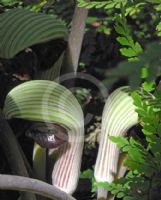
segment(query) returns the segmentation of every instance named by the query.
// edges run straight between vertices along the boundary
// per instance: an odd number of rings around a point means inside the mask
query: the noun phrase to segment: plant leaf
[[[64,23],[60,20],[55,17],[57,16],[51,16],[41,13],[36,13],[23,9],[11,9],[11,10],[2,14],[1,15],[0,27],[4,27],[1,31],[0,46],[0,57],[8,59],[13,57],[18,53],[26,48],[31,46],[37,44],[45,42],[56,39],[61,38],[65,40],[67,39],[67,29]]]

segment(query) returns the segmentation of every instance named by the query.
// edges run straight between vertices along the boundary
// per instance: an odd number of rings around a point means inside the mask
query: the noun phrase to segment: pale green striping
[[[12,90],[8,94],[5,101],[4,111],[6,118],[18,118],[37,121],[49,122],[56,123],[60,123],[69,129],[78,132],[77,129],[81,129],[83,125],[83,115],[82,110],[78,102],[71,92],[64,87],[55,82],[43,80],[37,80],[33,81],[30,81],[22,84],[16,87]]]
[[[33,121],[41,121],[46,122],[57,123],[63,126],[67,129],[68,133],[68,143],[59,148],[59,155],[53,169],[52,175],[52,184],[64,191],[68,193],[73,193],[76,188],[79,177],[84,140],[84,130],[83,113],[81,108],[78,102],[71,92],[64,87],[57,83],[51,81],[41,80],[36,80],[24,83],[18,86],[11,90],[7,96],[5,102],[4,111],[6,118],[16,118],[27,119]],[[39,162],[33,161],[34,168],[37,172],[38,177],[43,178],[41,173],[43,172],[41,169]],[[34,160],[38,152],[34,151]]]
[[[27,99],[31,97],[33,98],[37,97],[43,99],[42,103],[47,101],[48,99],[48,102],[52,101],[52,98],[54,98],[54,102],[57,104],[57,100],[59,100],[59,104],[58,105],[60,105],[60,102],[68,101],[68,102],[72,107],[73,103],[75,104],[77,108],[75,108],[80,110],[80,106],[75,98],[71,98],[72,94],[70,91],[66,90],[64,90],[64,87],[58,84],[52,84],[52,88],[51,89],[49,84],[53,83],[54,82],[45,81],[40,81],[36,80],[38,81],[34,81],[34,95],[32,90],[33,88],[32,81],[30,81],[26,83],[21,85],[19,89],[19,87],[14,88],[13,92],[19,91],[21,88],[21,92],[17,92],[16,95],[16,101],[20,100],[26,97]],[[6,100],[8,103],[10,100],[9,96]],[[12,94],[12,90],[11,92],[8,94]],[[66,95],[68,95],[68,98],[66,98]],[[12,100],[13,96],[11,99],[12,103],[13,102]],[[43,92],[41,91],[44,90]],[[41,83],[43,82],[43,84]],[[23,92],[23,96],[22,94]]]
[[[23,111],[30,105],[30,107],[31,109],[33,104],[35,105],[34,107],[36,110],[36,105],[38,109],[40,109],[37,105],[39,102],[38,98],[35,102],[35,98],[34,101],[32,98],[32,102],[28,102],[26,98],[25,100],[22,101],[24,102],[20,101],[18,102],[19,106],[21,106],[25,109]],[[63,112],[64,108],[64,106],[59,105],[58,107],[56,103],[54,103],[51,105],[56,107],[51,109],[53,110],[50,111],[57,112],[57,109],[62,109]],[[11,103],[7,103],[8,107],[11,107],[10,113],[11,111],[12,113],[12,106],[14,106],[14,103],[10,102]],[[48,108],[48,106],[53,102],[47,102],[46,104],[42,104],[43,106],[44,109],[45,107]],[[64,110],[66,111],[69,111],[70,113],[70,107],[68,107]],[[27,106],[26,108],[25,102],[27,105]],[[45,102],[45,99],[44,100]],[[18,112],[18,109],[17,110]]]
[[[65,93],[71,95],[68,91],[63,89],[62,86],[59,85],[59,89],[57,89],[58,85],[55,85],[54,90],[54,94],[53,91],[53,87],[52,89],[50,93],[49,94],[50,89],[48,84],[45,80],[43,84],[44,85],[40,84],[40,81],[36,81],[36,83],[34,83],[36,88],[33,96],[33,92],[31,91],[33,86],[28,82],[29,84],[25,83],[27,84],[27,89],[22,86],[24,85],[21,85],[21,93],[18,93],[16,96],[16,100],[18,100],[18,98],[25,98],[26,95],[28,99],[29,97],[36,98],[36,97],[41,98],[43,97],[44,101],[47,97],[49,102],[51,97],[57,98],[58,101],[59,99],[59,105],[61,100],[63,101],[63,98],[62,93]],[[77,101],[75,98],[66,98],[65,101],[68,101],[71,105]],[[42,90],[46,90],[47,88],[48,92],[48,93],[44,95],[44,93],[42,93]],[[15,91],[20,89],[17,87],[13,89]],[[77,108],[78,110],[80,106],[76,104]],[[49,97],[45,95],[50,95],[50,98],[48,98]],[[8,97],[7,101],[11,100]],[[22,93],[23,91],[23,95],[22,97]]]
[[[35,101],[40,100],[38,99],[42,98],[41,89],[40,92],[35,91],[34,97],[31,91],[23,91],[23,98],[21,94],[18,94],[16,97],[17,102],[19,99],[21,103],[22,99],[24,103],[25,99],[28,101],[29,98],[32,98],[32,102]],[[43,102],[42,102],[43,104],[48,103],[49,105],[52,101],[53,104],[52,98],[54,97],[56,103],[55,103],[56,105],[58,100],[59,102],[58,106],[59,105],[60,106],[62,101],[63,104],[64,100],[61,96],[61,93],[57,94],[56,90],[53,95],[52,93],[50,96],[50,100],[49,97],[43,96]],[[69,102],[69,107],[73,105],[72,104],[76,101],[72,101],[72,99],[70,100],[67,99],[65,100]],[[10,103],[13,103],[12,99],[11,102],[9,98],[7,104],[10,105]]]
[[[130,108],[130,105],[128,103],[128,99],[125,98],[125,96],[123,96],[124,100],[120,100],[118,97],[118,103],[116,104],[115,105],[115,109],[112,109],[113,107],[110,109],[113,111],[108,113],[110,114],[106,116],[103,117],[105,117],[105,121],[110,120],[107,122],[109,123],[104,125],[106,126],[105,129],[110,130],[111,130],[112,127],[116,124],[117,124],[117,120],[120,119],[125,111]],[[118,110],[117,108],[116,110],[117,105],[118,106]],[[120,108],[121,106],[121,109],[119,109]],[[109,117],[110,115],[110,119]]]
[[[34,102],[36,101],[30,102],[24,101],[24,105],[23,102],[17,102],[17,104],[20,108],[21,106],[21,111],[19,108],[15,109],[15,105],[13,104],[10,105],[8,104],[7,103],[9,112],[8,113],[5,111],[8,116],[8,118],[11,118],[13,112],[20,113],[21,113],[20,117],[24,113],[32,113],[32,109],[34,109],[35,115],[37,112],[37,114],[42,116],[47,115],[57,115],[55,116],[62,115],[66,116],[70,119],[73,119],[74,121],[79,117],[77,113],[73,109],[73,115],[71,115],[71,111],[69,106],[66,110],[63,105],[62,108],[60,105],[58,108],[57,104],[53,103],[54,104],[41,104],[42,109],[40,109],[39,105],[39,101]],[[60,113],[57,111],[61,110],[61,112]],[[50,110],[48,109],[49,107],[50,105]]]
[[[1,41],[0,48],[0,57],[3,58],[11,58],[24,49],[33,45],[45,42],[56,39],[60,39],[61,38],[65,40],[67,40],[68,34],[67,28],[66,28],[65,24],[54,16],[47,15],[43,13],[35,13],[25,9],[14,8],[16,9],[11,9],[11,10],[2,14],[1,13],[0,27],[4,27],[1,31],[1,37],[4,39]]]
[[[41,97],[41,95],[37,96],[37,95],[33,97],[33,95],[31,94],[27,96],[22,98],[20,97],[16,97],[16,101],[20,103],[18,104],[24,104],[26,101],[27,105],[29,104],[33,105],[32,104],[36,105],[39,101]],[[55,98],[55,102],[52,101],[52,97],[53,98],[51,95],[49,100],[49,98],[45,98],[43,97],[42,105],[45,106],[47,105],[48,106],[51,104],[58,108],[59,108],[63,109],[64,105],[64,99],[63,101],[59,98],[57,98],[53,97]],[[71,111],[70,110],[70,105],[71,107],[74,102],[69,102],[69,106],[64,109]],[[12,100],[11,102],[10,99],[7,103],[8,106],[12,105],[11,106],[14,104]],[[29,97],[30,98],[32,98],[32,101],[28,102]],[[59,101],[59,104],[56,102]]]
[[[41,121],[43,120],[47,122],[53,122],[53,117],[55,122],[57,121],[61,121],[59,120],[63,119],[64,122],[68,123],[68,127],[70,123],[72,126],[71,120],[77,124],[78,124],[77,121],[73,118],[72,118],[68,115],[66,115],[66,118],[62,118],[61,116],[61,114],[52,114],[52,112],[48,113],[44,113],[43,115],[41,114],[40,116],[39,111],[39,110],[34,109],[34,114],[32,110],[31,111],[27,111],[27,109],[25,109],[22,107],[20,107],[24,110],[21,112],[18,111],[20,110],[13,110],[10,112],[14,118],[20,118],[24,117],[22,118],[30,120],[34,119],[38,119],[35,121]],[[64,116],[64,113],[63,114]]]
[[[103,111],[102,124],[100,140],[98,155],[97,157],[95,169],[95,177],[97,181],[103,181],[112,182],[117,171],[117,166],[119,154],[119,150],[114,143],[109,140],[108,137],[109,135],[114,136],[124,136],[130,128],[134,125],[138,123],[138,116],[135,110],[135,106],[134,106],[132,97],[129,95],[127,91],[128,87],[121,87],[116,90],[109,96],[107,100]],[[99,192],[103,191],[98,188],[98,196],[100,196]],[[102,197],[106,198],[106,195]],[[105,195],[105,192],[104,194],[101,195]]]

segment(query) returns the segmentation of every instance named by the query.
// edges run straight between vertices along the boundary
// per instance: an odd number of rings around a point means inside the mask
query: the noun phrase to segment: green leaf
[[[141,46],[138,42],[134,42],[134,41],[130,33],[129,26],[128,26],[125,14],[124,8],[122,6],[121,11],[121,15],[117,15],[116,18],[116,24],[115,31],[122,36],[125,36],[123,37],[117,37],[117,41],[123,46],[127,46],[130,48],[120,48],[120,51],[123,56],[128,57],[129,61],[133,61],[138,59],[137,58],[138,54],[142,52],[143,50]]]
[[[158,32],[158,36],[160,36],[161,34],[161,22],[159,22],[159,23],[156,28],[156,29]]]
[[[0,57],[3,58],[11,58],[24,49],[33,45],[45,42],[56,39],[62,39],[66,40],[67,38],[67,29],[63,22],[60,20],[55,17],[57,16],[51,16],[41,13],[36,13],[23,9],[11,9],[11,10],[2,14],[1,15],[0,27],[4,27],[1,31],[1,38],[4,38],[1,42],[0,49]]]
[[[92,179],[94,175],[93,170],[89,169],[86,170],[82,172],[81,171],[80,178],[84,179],[88,178],[86,179]]]
[[[155,82],[144,82],[142,85],[144,90],[148,92],[151,92],[155,90],[155,85],[156,87]]]
[[[121,35],[126,35],[126,33],[123,27],[122,27],[118,25],[115,27],[115,31]]]
[[[133,96],[134,103],[137,107],[141,107],[142,105],[142,100],[140,96],[137,92],[136,93],[135,91],[131,93],[132,98]]]
[[[98,187],[105,188],[103,189],[108,189],[109,185],[109,183],[105,182],[95,182],[95,186]]]
[[[121,148],[127,145],[129,145],[129,143],[126,138],[122,137],[109,136],[109,139],[113,142],[115,143]]]
[[[143,50],[141,46],[138,42],[136,42],[133,48],[134,48],[137,53],[138,54],[142,52]]]
[[[148,74],[148,70],[147,67],[142,67],[141,72],[141,78],[143,79],[147,78],[149,73]]]
[[[126,45],[129,46],[129,42],[126,37],[117,37],[117,41],[122,45]]]
[[[127,57],[133,57],[137,56],[136,52],[131,48],[121,48],[120,50],[121,54]]]
[[[120,191],[117,195],[117,198],[121,198],[125,196],[125,193],[121,192]]]
[[[138,56],[138,60],[131,62],[126,61],[119,63],[117,67],[108,71],[106,75],[108,77],[106,78],[110,80],[110,85],[111,85],[121,78],[128,78],[129,82],[129,85],[134,88],[135,88],[139,87],[142,81],[142,77],[141,75],[142,71],[142,67],[146,66],[148,71],[148,76],[145,81],[150,82],[150,81],[154,81],[160,74],[161,76],[161,54],[160,56],[161,46],[160,41],[155,41],[148,45],[146,50]],[[107,83],[105,82],[107,81],[108,84],[108,80],[106,80],[103,82]],[[127,54],[125,55],[128,55],[128,51]]]
[[[147,130],[143,128],[142,130],[145,136],[146,134],[148,136],[154,134],[148,130]]]
[[[97,21],[99,21],[99,18],[91,16],[88,16],[86,20],[87,25],[88,24],[91,24]]]

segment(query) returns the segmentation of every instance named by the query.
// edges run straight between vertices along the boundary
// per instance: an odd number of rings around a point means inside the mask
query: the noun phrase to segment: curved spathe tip
[[[61,85],[52,81],[42,80],[37,80],[33,81],[29,81],[18,86],[11,90],[7,96],[5,102],[4,113],[7,118],[19,118],[39,122],[45,122],[58,124],[62,126],[67,129],[68,137],[68,142],[60,147],[59,155],[54,167],[52,175],[52,181],[55,186],[64,191],[70,194],[74,192],[76,188],[79,177],[80,167],[84,141],[84,123],[83,112],[77,100],[70,91]]]
[[[138,123],[138,115],[135,110],[135,106],[134,106],[132,97],[130,95],[127,91],[128,87],[121,87],[117,89],[112,93],[111,93],[107,100],[103,111],[102,124],[100,140],[99,149],[94,172],[95,177],[98,182],[107,182],[111,183],[114,179],[117,173],[117,168],[119,156],[119,150],[115,143],[111,142],[108,138],[108,136],[124,136],[131,127]],[[106,195],[102,194],[106,199]],[[100,192],[99,195],[101,195]]]

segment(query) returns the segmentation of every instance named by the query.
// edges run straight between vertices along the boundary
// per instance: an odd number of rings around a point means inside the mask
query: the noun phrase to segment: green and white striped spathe
[[[138,116],[135,110],[135,106],[134,106],[132,97],[126,92],[127,88],[128,87],[122,87],[117,89],[111,94],[110,95],[107,100],[103,111],[102,124],[100,139],[98,155],[97,157],[95,169],[95,177],[97,181],[102,182],[112,182],[117,172],[117,167],[119,155],[119,150],[115,143],[111,142],[108,138],[108,136],[124,136],[130,128],[134,125],[138,123]],[[98,194],[98,196],[100,195],[102,194]]]
[[[63,126],[68,130],[69,142],[61,148],[60,155],[54,167],[53,174],[53,184],[59,188],[71,194],[76,188],[79,175],[80,166],[84,140],[84,128],[83,113],[81,108],[78,102],[71,92],[64,87],[57,83],[51,81],[41,80],[36,80],[24,83],[16,87],[8,93],[5,102],[4,111],[6,118],[17,118],[35,121],[48,122],[55,123],[59,124]]]
[[[21,9],[15,8],[16,9],[11,9],[11,10],[2,14],[1,15],[0,25],[1,29],[0,50],[0,57],[8,59],[13,57],[18,53],[28,47],[41,43],[60,38],[66,40],[68,36],[68,32],[66,27],[64,23],[55,16],[45,15],[47,14],[41,13],[36,13],[25,9]]]
[[[10,91],[6,98],[5,103],[4,111],[7,118],[18,118],[36,121],[50,122],[55,123],[62,123],[66,128],[72,129],[76,127],[81,126],[82,119],[83,117],[82,110],[76,99],[71,92],[64,87],[54,82],[43,80],[37,80],[33,81],[30,81],[22,84],[16,87]]]

